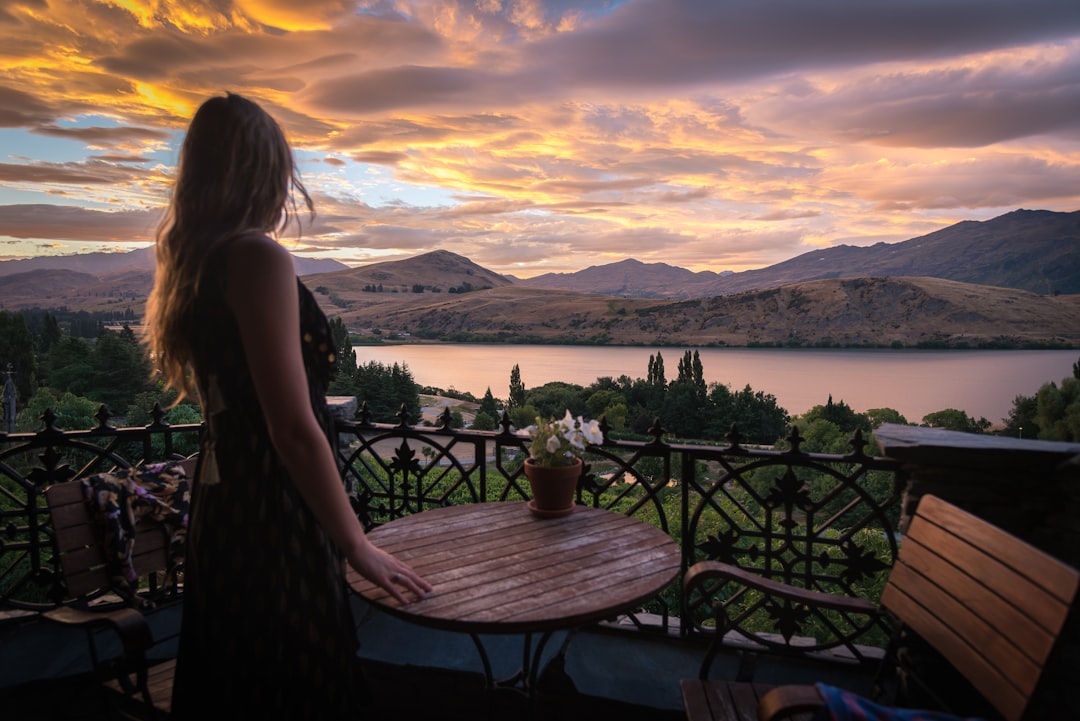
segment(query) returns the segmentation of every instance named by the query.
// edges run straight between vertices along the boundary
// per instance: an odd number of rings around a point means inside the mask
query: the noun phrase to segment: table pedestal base
[[[527,697],[531,709],[534,706],[539,685],[540,676],[558,662],[559,672],[565,677],[564,669],[566,652],[574,631],[570,630],[554,657],[546,663],[542,663],[543,654],[553,634],[550,630],[540,634],[533,649],[533,633],[523,633],[521,667],[511,676],[496,680],[488,653],[480,636],[474,633],[469,634],[477,650],[483,666],[486,687],[490,690],[506,690],[518,692]]]

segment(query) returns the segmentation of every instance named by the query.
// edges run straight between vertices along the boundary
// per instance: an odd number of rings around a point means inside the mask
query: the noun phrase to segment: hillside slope
[[[929,278],[868,278],[826,280],[714,298],[679,301],[616,298],[593,294],[522,287],[503,287],[437,300],[427,293],[395,302],[357,302],[346,308],[327,306],[328,313],[341,316],[350,328],[397,332],[430,339],[707,346],[714,345],[870,346],[874,347],[931,345],[973,347],[984,345],[1080,345],[1080,296],[1041,296],[1033,293]]]
[[[519,285],[531,287],[595,293],[620,297],[647,298],[686,298],[701,297],[709,292],[705,289],[731,273],[717,273],[709,271],[695,272],[663,263],[644,263],[634,258],[599,266],[592,266],[573,273],[549,273],[526,279],[514,279]]]
[[[869,247],[840,246],[807,253],[768,268],[729,275],[699,290],[710,296],[785,285],[819,279],[886,276],[925,276],[976,284],[1021,289],[1037,293],[1080,294],[1080,212],[1060,213],[1049,211],[1018,210],[987,221],[964,221],[930,234],[894,244],[879,243]]]
[[[456,288],[484,289],[511,285],[513,281],[484,268],[461,256],[444,250],[437,250],[400,261],[387,261],[341,271],[311,275],[304,280],[311,287],[323,287],[334,293],[351,293],[371,286],[383,288],[379,294],[366,291],[369,295],[400,293],[411,293],[416,286],[446,294]]]

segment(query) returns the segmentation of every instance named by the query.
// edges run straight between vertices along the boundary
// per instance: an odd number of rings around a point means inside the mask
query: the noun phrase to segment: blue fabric
[[[825,705],[813,716],[814,721],[982,721],[981,719],[967,718],[941,712],[926,710],[896,708],[883,706],[849,691],[821,683],[814,684],[825,701]]]

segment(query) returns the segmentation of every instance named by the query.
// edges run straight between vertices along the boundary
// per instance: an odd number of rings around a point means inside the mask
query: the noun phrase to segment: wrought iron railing
[[[896,462],[864,454],[865,441],[856,433],[849,453],[841,455],[805,453],[796,428],[778,448],[747,447],[733,427],[725,445],[670,443],[657,423],[645,440],[616,439],[603,422],[604,443],[589,448],[577,502],[637,517],[666,531],[681,545],[684,571],[699,560],[719,560],[776,580],[810,589],[876,598],[897,553],[896,527],[902,490]],[[396,425],[373,423],[363,406],[356,421],[338,421],[340,468],[357,515],[368,529],[407,514],[441,506],[495,500],[527,500],[531,494],[522,467],[528,440],[504,415],[498,431],[453,430],[449,410],[432,426],[409,425],[407,408]],[[0,436],[0,608],[43,608],[64,597],[51,549],[52,538],[41,492],[49,485],[112,467],[182,457],[193,452],[201,425],[168,426],[157,408],[150,426],[114,429],[104,408],[97,428],[86,431],[60,431],[48,412],[41,431]],[[788,606],[737,587],[714,587],[686,599],[675,583],[629,620],[637,627],[694,637],[733,632],[764,648],[784,653],[810,653],[839,647],[860,658],[860,647],[883,643],[884,631],[875,619],[842,618],[827,610]]]

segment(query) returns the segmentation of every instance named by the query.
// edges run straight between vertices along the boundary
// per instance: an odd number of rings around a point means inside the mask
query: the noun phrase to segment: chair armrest
[[[138,610],[128,607],[121,607],[99,611],[93,611],[65,606],[61,606],[41,613],[42,618],[64,625],[85,628],[100,626],[107,627],[115,631],[121,640],[125,653],[129,655],[141,654],[153,645],[153,635],[148,621]]]
[[[699,561],[689,569],[683,580],[684,595],[708,581],[718,579],[738,582],[743,585],[769,594],[796,602],[843,611],[875,615],[880,609],[873,603],[865,599],[799,588],[765,578],[756,574],[719,561]]]
[[[784,685],[771,689],[761,699],[758,705],[757,714],[759,721],[779,721],[790,717],[795,714],[812,712],[825,705],[825,701],[815,686],[811,685]]]

